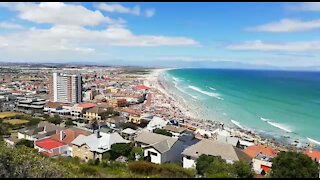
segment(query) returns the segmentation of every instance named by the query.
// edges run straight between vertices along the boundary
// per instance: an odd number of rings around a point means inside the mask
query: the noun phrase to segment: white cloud
[[[123,23],[123,20],[115,20],[105,16],[98,10],[94,11],[88,9],[83,6],[79,5],[67,4],[59,2],[42,2],[40,3],[4,3],[0,4],[2,6],[6,7],[10,9],[18,12],[21,19],[27,20],[38,23],[48,23],[58,25],[65,25],[88,26],[95,26],[104,23],[114,24],[115,23]]]
[[[145,13],[146,17],[150,17],[154,16],[155,12],[155,9],[149,9],[145,11]]]
[[[101,3],[97,5],[96,4],[96,8],[101,10],[104,11],[114,13],[121,13],[130,14],[138,16],[142,14],[141,6],[137,5],[131,8],[129,7],[124,6],[120,4],[119,4]],[[144,11],[144,15],[147,17],[151,17],[155,15],[155,9],[147,9],[145,10]]]
[[[24,29],[24,27],[22,25],[14,23],[8,22],[0,22],[0,28],[7,29]]]
[[[305,41],[297,42],[277,43],[268,43],[258,40],[256,41],[251,41],[238,44],[234,44],[227,46],[228,49],[237,50],[244,50],[263,51],[285,51],[294,52],[313,51],[319,51],[320,49],[320,41]]]
[[[13,55],[16,54],[27,51],[36,53],[41,52],[55,53],[60,51],[71,52],[70,56],[73,56],[72,52],[82,53],[86,54],[105,50],[109,47],[114,46],[139,47],[169,46],[184,46],[197,45],[197,42],[192,39],[184,37],[170,37],[154,35],[135,35],[130,30],[123,28],[110,27],[104,30],[90,30],[83,27],[58,25],[60,26],[54,26],[49,29],[41,29],[33,28],[27,31],[14,33],[6,36],[0,36],[1,44],[6,44],[6,51],[10,51]]]
[[[303,21],[291,19],[283,19],[278,22],[274,22],[254,27],[247,28],[246,30],[251,31],[255,31],[274,32],[286,32],[305,31],[320,28],[320,20]]]
[[[114,13],[126,13],[136,15],[140,15],[140,6],[134,6],[133,8],[129,8],[124,6],[120,4],[113,4],[101,3],[96,6],[96,7],[101,10]]]
[[[293,11],[320,11],[320,2],[304,2],[302,3],[297,4],[299,5],[295,5],[287,6],[287,9]]]

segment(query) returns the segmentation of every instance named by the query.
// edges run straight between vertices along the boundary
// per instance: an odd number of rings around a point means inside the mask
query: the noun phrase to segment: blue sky
[[[212,62],[221,61],[227,61],[264,66],[294,67],[320,66],[320,3],[209,3],[141,3],[103,3],[0,3],[0,61],[29,62],[71,62],[100,63],[111,64],[117,62],[140,65],[151,63],[169,66],[177,61],[193,62],[202,61]]]

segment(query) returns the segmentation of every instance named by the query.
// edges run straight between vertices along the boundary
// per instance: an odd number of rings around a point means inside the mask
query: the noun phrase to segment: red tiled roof
[[[312,150],[313,151],[307,150],[303,152],[304,154],[308,156],[314,160],[315,159],[318,161],[320,161],[320,151]]]
[[[96,104],[92,103],[82,103],[78,104],[78,107],[87,108],[91,108],[97,106]]]
[[[60,132],[59,134],[55,134],[50,137],[52,139],[56,141],[62,142],[63,143],[65,144],[69,144],[76,138],[81,134],[87,136],[91,134],[90,132],[83,130],[79,130],[67,129],[63,131],[64,133],[64,139],[63,137],[62,141],[60,139]]]
[[[50,139],[52,138],[46,138],[48,139],[44,139],[42,140],[36,141],[36,145],[39,147],[44,148],[42,149],[46,149],[48,150],[60,147],[66,145],[64,144],[63,143],[56,140]]]
[[[56,108],[61,106],[64,104],[57,102],[53,102],[49,101],[46,106],[50,108]]]
[[[262,145],[258,144],[260,145],[255,145],[247,147],[244,151],[244,152],[252,158],[255,158],[258,154],[262,153],[261,154],[273,157],[277,156],[277,151],[273,149],[270,147],[269,147]]]
[[[112,78],[106,77],[106,78],[103,79],[107,80],[112,80]]]
[[[150,89],[150,88],[141,84],[142,85],[138,85],[134,86],[134,88],[139,89],[147,90]]]
[[[138,111],[130,108],[126,108],[124,109],[119,109],[120,112],[124,112],[135,115],[139,115],[142,113]]]

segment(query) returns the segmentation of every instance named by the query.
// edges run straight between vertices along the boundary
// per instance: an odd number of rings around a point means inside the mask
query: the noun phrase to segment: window
[[[150,155],[157,156],[159,154],[152,152],[150,152],[149,151]]]
[[[189,156],[185,157],[190,160],[192,158]]]

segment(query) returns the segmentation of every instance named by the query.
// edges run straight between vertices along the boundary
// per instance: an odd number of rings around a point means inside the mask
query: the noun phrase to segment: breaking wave
[[[242,129],[244,129],[240,124],[238,121],[232,120],[230,121],[238,127]]]
[[[216,89],[212,87],[207,87],[210,89],[214,91],[216,91]]]
[[[261,120],[268,123],[269,125],[270,123],[270,125],[285,131],[291,133],[293,132],[290,128],[282,124],[274,122],[268,119],[260,117]]]
[[[209,96],[212,97],[214,97],[220,100],[222,100],[224,99],[220,97],[221,95],[217,93],[209,92],[203,90],[197,87],[189,85],[188,87],[196,91]]]
[[[308,137],[307,138],[309,141],[314,143],[320,145],[320,142],[315,140]]]

